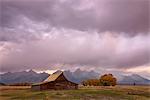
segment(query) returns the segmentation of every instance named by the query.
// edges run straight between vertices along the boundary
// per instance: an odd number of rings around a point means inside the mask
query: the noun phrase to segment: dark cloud
[[[1,9],[0,16],[0,64],[1,71],[7,71],[23,69],[34,68],[49,68],[49,65],[58,63],[63,64],[68,64],[71,66],[75,65],[82,66],[96,66],[92,68],[115,68],[122,69],[133,68],[138,66],[142,66],[149,63],[149,59],[150,49],[149,45],[150,41],[149,28],[149,10],[148,8],[149,4],[149,0],[29,0],[0,0],[0,5]]]
[[[2,19],[2,23],[1,25],[5,27],[13,27],[19,24],[21,24],[20,20],[18,16],[22,15],[27,17],[32,20],[40,21],[45,22],[52,26],[70,28],[80,30],[91,30],[95,29],[99,31],[107,31],[126,32],[135,33],[144,32],[148,33],[149,21],[149,15],[148,17],[149,11],[148,7],[149,3],[148,4],[149,0],[96,0],[91,1],[87,0],[75,0],[77,1],[71,0],[29,0],[31,1],[25,0],[3,0],[2,2],[1,0],[2,11],[1,15]]]

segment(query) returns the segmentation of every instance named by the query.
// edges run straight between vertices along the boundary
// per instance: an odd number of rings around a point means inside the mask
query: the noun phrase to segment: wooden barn
[[[69,89],[78,89],[78,84],[70,81],[66,78],[62,71],[58,71],[54,73],[47,78],[47,79],[40,83],[36,83],[32,85],[31,89],[36,90],[47,90],[52,89],[56,90]]]

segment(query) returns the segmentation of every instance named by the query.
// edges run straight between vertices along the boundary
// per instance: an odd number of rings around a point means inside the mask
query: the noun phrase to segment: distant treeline
[[[25,83],[17,83],[7,84],[1,83],[0,85],[3,86],[31,86],[33,84],[31,83],[23,82]]]
[[[0,82],[0,86],[5,86],[6,84]]]

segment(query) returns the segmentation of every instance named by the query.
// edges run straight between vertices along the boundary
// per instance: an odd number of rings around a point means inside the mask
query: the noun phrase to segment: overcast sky
[[[146,76],[150,75],[150,52],[149,17],[149,0],[0,0],[0,64],[1,72],[13,71],[17,71],[31,69],[41,70],[60,69],[74,69],[79,68],[87,70],[88,69],[126,72],[137,73]]]

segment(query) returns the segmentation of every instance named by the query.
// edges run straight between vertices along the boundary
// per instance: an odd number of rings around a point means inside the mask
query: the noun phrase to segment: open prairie
[[[124,86],[106,87],[81,87],[77,90],[56,90],[38,91],[32,91],[29,86],[1,86],[0,89],[0,100],[149,100],[150,96],[150,87],[148,86]]]

